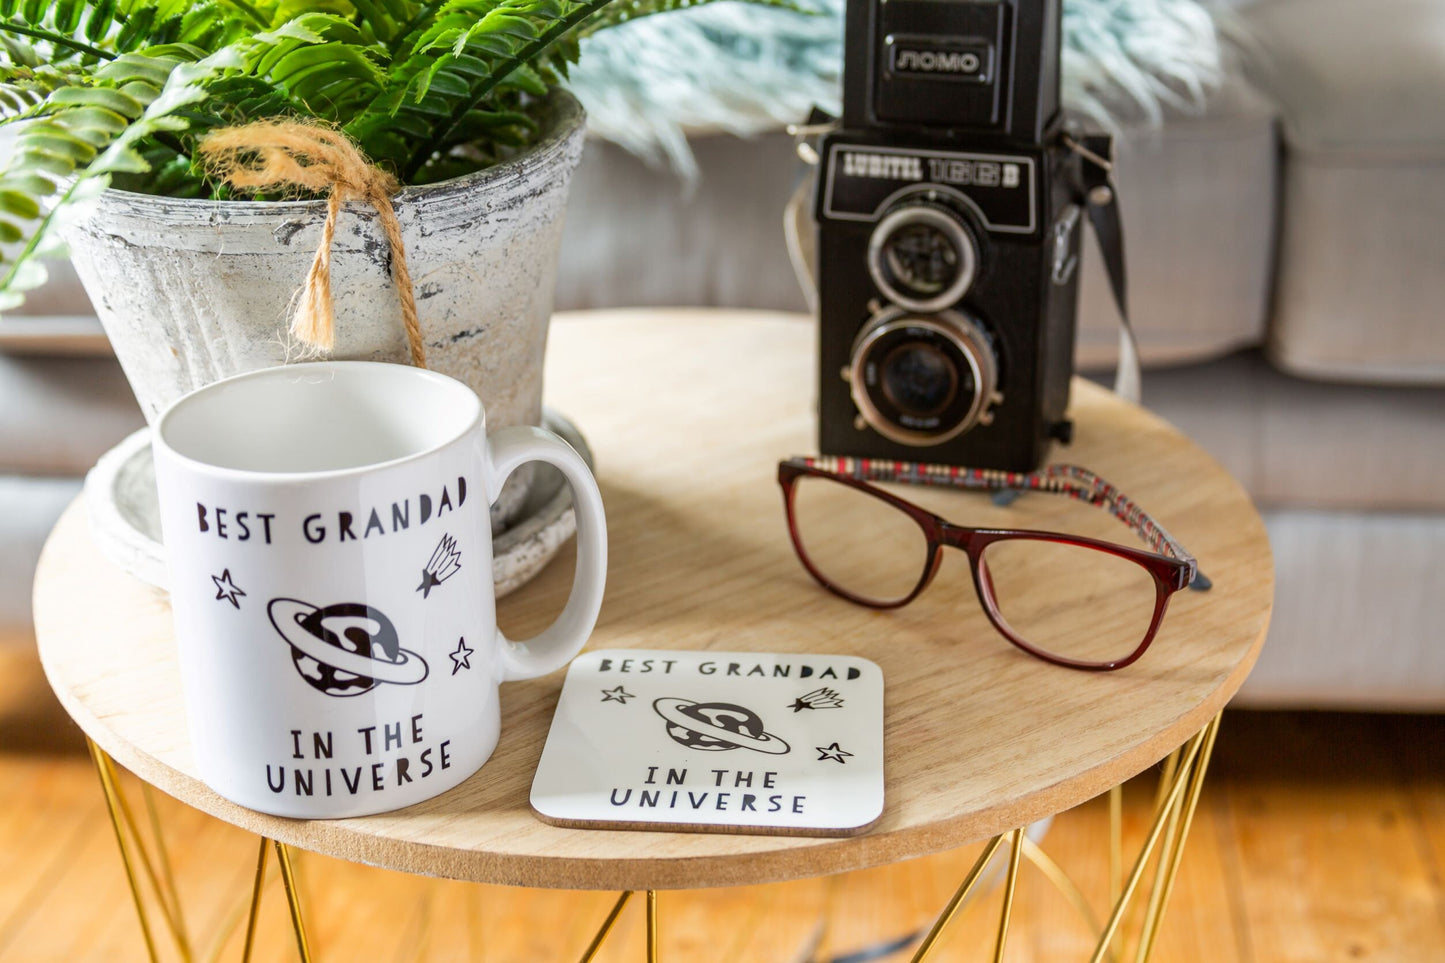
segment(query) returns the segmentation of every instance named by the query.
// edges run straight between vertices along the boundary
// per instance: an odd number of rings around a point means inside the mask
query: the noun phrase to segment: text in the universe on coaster
[[[585,652],[572,662],[531,789],[531,806],[542,820],[563,826],[806,835],[851,835],[867,830],[883,812],[883,681],[881,669],[868,659],[839,655],[611,649]]]

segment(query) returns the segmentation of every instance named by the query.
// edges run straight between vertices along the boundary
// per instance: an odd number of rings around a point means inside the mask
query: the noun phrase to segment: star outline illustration
[[[470,670],[471,666],[469,660],[471,655],[475,654],[475,649],[471,648],[466,645],[464,637],[459,637],[458,647],[448,655],[454,664],[451,675],[455,676],[463,668]]]
[[[616,702],[623,705],[627,705],[627,700],[631,698],[636,698],[636,695],[627,692],[621,683],[612,690],[602,689],[602,702]]]
[[[827,747],[814,747],[820,754],[818,761],[823,761],[832,760],[842,764],[846,764],[845,757],[851,757],[855,754],[842,749],[836,740]]]
[[[229,601],[235,609],[240,610],[239,597],[245,597],[247,593],[235,585],[228,567],[226,567],[220,576],[214,575],[210,576],[217,590],[215,599]]]

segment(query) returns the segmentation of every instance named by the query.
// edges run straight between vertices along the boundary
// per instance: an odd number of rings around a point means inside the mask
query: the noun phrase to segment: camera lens
[[[854,343],[848,374],[853,399],[867,424],[887,438],[908,445],[924,446],[939,444],[991,419],[990,407],[997,402],[998,364],[988,337],[979,321],[961,310],[948,310],[921,316],[896,307],[885,310],[863,327]]]
[[[891,350],[881,365],[881,382],[886,397],[901,411],[916,417],[934,416],[943,411],[956,395],[961,374],[951,359],[934,344],[916,341],[906,341]]]
[[[932,224],[909,224],[895,231],[884,240],[882,248],[882,263],[885,275],[894,287],[920,299],[932,298],[945,291],[958,275],[960,254],[948,236]]]
[[[896,304],[915,311],[930,312],[952,306],[965,294],[973,280],[976,268],[975,246],[964,224],[954,212],[932,201],[915,200],[902,203],[881,219],[870,239],[868,253],[869,272],[880,291]]]

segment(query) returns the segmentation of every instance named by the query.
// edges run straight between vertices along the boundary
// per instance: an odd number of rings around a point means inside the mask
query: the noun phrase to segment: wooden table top
[[[502,687],[502,738],[492,759],[467,782],[440,797],[394,813],[337,821],[292,821],[249,811],[218,797],[197,779],[186,730],[167,597],[108,563],[89,539],[83,505],[73,504],[50,537],[35,582],[35,615],[41,656],[51,684],[71,716],[117,761],[166,792],[227,822],[308,850],[414,873],[516,885],[585,889],[665,889],[748,884],[850,870],[956,847],[1070,808],[1149,767],[1203,726],[1235,693],[1258,655],[1271,611],[1274,573],[1265,528],[1245,493],[1209,456],[1165,422],[1082,380],[1073,389],[1074,444],[1053,457],[1091,468],[1135,499],[1197,556],[1215,589],[1177,594],[1153,647],[1133,666],[1111,673],[1085,673],[1048,665],[1011,647],[987,622],[956,552],[928,592],[903,610],[881,612],[854,606],[823,591],[804,572],[790,547],[775,472],[779,458],[813,451],[815,327],[796,315],[696,310],[631,310],[558,316],[551,331],[546,398],[580,425],[594,451],[609,522],[611,558],[607,596],[591,646],[836,653],[866,656],[881,664],[885,680],[885,815],[868,833],[848,839],[563,829],[541,823],[529,810],[528,793],[564,673]],[[959,522],[1045,528],[1091,523],[1101,512],[1053,495],[1028,495],[1004,510],[975,493],[946,492],[931,506]],[[562,607],[572,570],[565,552],[537,580],[500,603],[502,627],[514,638],[535,631]],[[1093,534],[1132,544],[1130,533],[1105,516]]]

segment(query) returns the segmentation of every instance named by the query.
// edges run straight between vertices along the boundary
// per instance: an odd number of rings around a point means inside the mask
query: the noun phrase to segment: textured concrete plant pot
[[[240,372],[301,360],[304,346],[293,343],[287,331],[290,308],[316,252],[326,211],[325,201],[239,202],[179,199],[112,190],[104,193],[90,216],[65,230],[73,261],[148,421],[188,391]],[[489,428],[540,423],[543,362],[568,185],[583,148],[585,115],[569,93],[554,93],[540,142],[520,156],[484,171],[428,186],[406,188],[394,199],[414,284],[429,366],[468,383],[484,401]],[[410,363],[397,295],[389,271],[390,251],[372,208],[350,203],[339,220],[331,252],[336,324],[335,358]],[[494,526],[520,508],[528,477],[518,473],[493,511]]]

